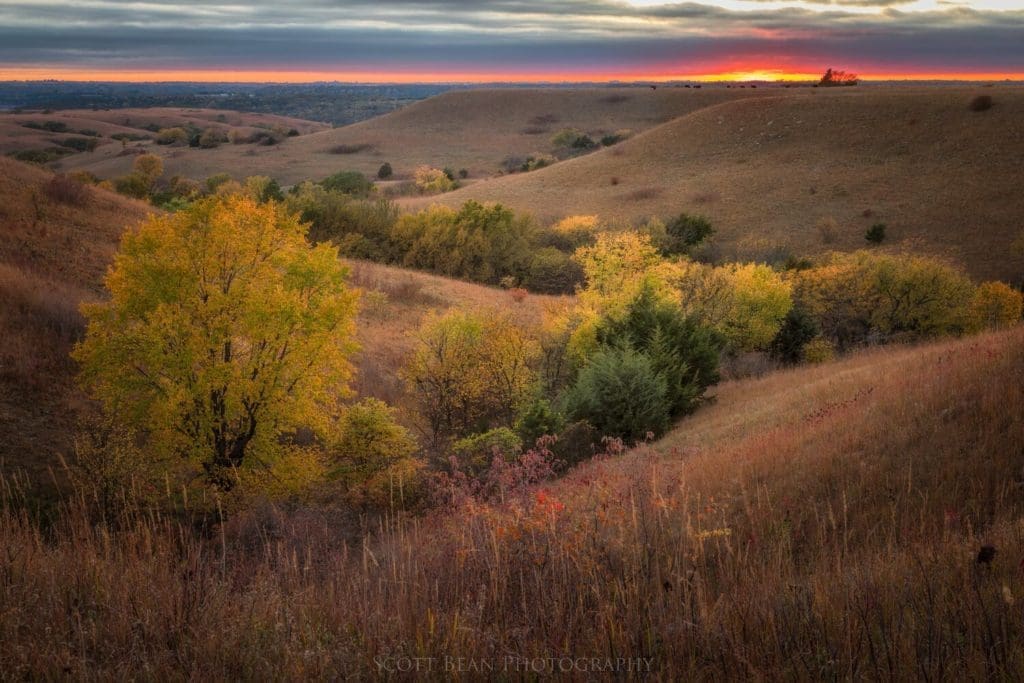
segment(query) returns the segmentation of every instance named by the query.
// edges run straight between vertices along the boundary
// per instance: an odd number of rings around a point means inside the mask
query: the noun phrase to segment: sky
[[[691,2],[662,2],[658,0],[373,0],[226,0],[212,3],[187,0],[0,0],[0,80],[137,80],[419,82],[807,79],[830,67],[858,73],[865,79],[941,78],[990,80],[1024,78],[1024,0],[698,0]]]

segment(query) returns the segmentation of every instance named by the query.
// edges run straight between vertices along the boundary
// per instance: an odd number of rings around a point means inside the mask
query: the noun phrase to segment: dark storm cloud
[[[57,65],[91,68],[195,68],[223,66],[268,69],[367,69],[425,64],[477,69],[540,69],[641,68],[645,65],[770,58],[781,65],[826,57],[848,62],[1016,71],[1024,69],[1024,11],[982,11],[959,5],[927,11],[901,11],[903,3],[890,0],[810,0],[782,8],[757,2],[744,3],[742,11],[713,4],[685,3],[639,6],[613,0],[574,0],[558,3],[529,0],[472,1],[468,0],[315,0],[298,5],[258,0],[243,4],[151,1],[91,0],[87,2],[0,2],[0,63]]]

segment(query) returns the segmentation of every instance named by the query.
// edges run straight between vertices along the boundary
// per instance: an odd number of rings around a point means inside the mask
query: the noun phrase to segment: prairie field
[[[20,483],[5,479],[0,531],[6,553],[0,581],[4,603],[0,655],[11,675],[118,677],[142,670],[157,678],[282,678],[444,675],[445,657],[456,655],[502,668],[564,652],[587,658],[645,657],[656,679],[752,678],[1013,679],[1021,677],[1022,511],[1020,453],[1024,443],[1024,351],[1020,330],[962,340],[865,352],[838,362],[720,386],[713,407],[684,421],[659,443],[601,456],[559,480],[499,504],[469,506],[420,518],[386,517],[363,540],[341,537],[326,511],[265,507],[231,520],[212,535],[197,536],[172,517],[130,505],[112,519],[92,520],[85,501],[70,495],[47,527],[16,506]],[[983,564],[975,559],[983,545],[996,548],[995,560]]]
[[[741,97],[756,96],[759,91],[625,88],[575,89],[532,89],[455,91],[439,95],[367,121],[292,138],[274,146],[223,145],[213,150],[167,150],[167,172],[201,178],[229,169],[234,175],[270,175],[286,186],[308,179],[320,179],[340,170],[356,170],[372,176],[385,161],[393,164],[397,178],[410,178],[419,165],[468,169],[471,180],[489,177],[499,172],[505,157],[550,152],[550,139],[562,128],[576,128],[597,136],[623,130],[637,132],[651,128],[694,110]],[[128,171],[132,160],[117,156],[112,148],[65,159],[63,168],[87,170],[105,178]]]
[[[403,201],[417,207],[437,201],[454,207],[469,198],[500,202],[550,221],[574,214],[595,214],[606,220],[630,223],[652,216],[663,217],[682,211],[707,215],[718,229],[717,242],[724,254],[732,258],[762,260],[780,252],[809,253],[853,248],[862,243],[864,230],[880,220],[888,225],[893,243],[906,249],[956,258],[979,277],[1021,278],[1024,256],[1010,248],[1020,236],[1020,218],[1024,213],[1018,160],[1024,153],[1024,91],[1017,87],[984,89],[887,87],[846,92],[760,90],[758,97],[731,99],[695,110],[609,148],[532,172],[490,179],[438,197]],[[967,106],[979,91],[990,94],[997,106],[980,113]]]
[[[454,90],[342,128],[278,115],[182,108],[0,113],[0,181],[0,679],[459,680],[1021,680],[1024,674],[1024,215],[1024,89],[974,86],[509,88]],[[94,148],[28,158],[69,136],[95,139]]]

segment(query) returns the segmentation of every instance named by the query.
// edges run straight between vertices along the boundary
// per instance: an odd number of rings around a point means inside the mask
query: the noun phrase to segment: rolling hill
[[[46,170],[0,157],[0,440],[0,463],[12,470],[26,468],[36,480],[70,450],[74,423],[87,402],[72,380],[76,369],[67,353],[84,330],[78,303],[102,296],[102,280],[123,231],[152,213],[151,206],[96,188],[82,202],[66,203],[55,199],[48,187],[53,175]],[[373,396],[400,405],[407,399],[398,372],[414,344],[412,336],[427,311],[460,307],[504,309],[523,321],[537,320],[548,297],[532,295],[517,303],[506,291],[370,263],[352,262],[352,284],[376,295],[367,297],[358,327],[358,340],[362,349],[353,360],[358,370],[354,388],[362,396]]]
[[[145,109],[68,110],[0,114],[0,154],[59,148],[69,139],[92,140],[96,146],[95,152],[84,152],[63,159],[69,168],[87,168],[97,160],[115,158],[128,170],[134,157],[114,135],[128,136],[130,140],[152,138],[156,129],[178,127],[213,128],[227,135],[233,132],[245,136],[276,127],[304,134],[329,129],[328,125],[284,116],[205,109],[169,108],[156,107]],[[69,155],[76,151],[69,147],[63,147]]]
[[[596,214],[609,221],[633,222],[652,216],[666,218],[684,211],[708,216],[716,228],[718,249],[725,258],[770,259],[786,253],[805,255],[832,249],[846,250],[865,246],[864,231],[878,221],[888,225],[888,243],[960,259],[977,277],[998,277],[1017,283],[1024,275],[1024,254],[1010,247],[1021,236],[1024,201],[1021,160],[1024,156],[1024,89],[1009,87],[984,89],[996,102],[989,111],[972,111],[968,105],[978,89],[944,88],[871,87],[722,101],[651,129],[613,147],[533,172],[489,179],[445,195],[402,201],[410,209],[438,203],[454,206],[471,199],[501,202],[548,221],[572,214]]]
[[[469,170],[471,180],[497,174],[505,157],[550,152],[553,134],[569,126],[597,136],[622,130],[641,131],[692,111],[724,101],[767,94],[768,90],[658,88],[603,88],[599,89],[510,89],[455,91],[430,98],[368,121],[287,140],[275,146],[225,145],[209,150],[144,146],[164,156],[168,175],[180,174],[199,179],[225,170],[237,176],[268,175],[287,185],[310,179],[316,180],[342,170],[357,170],[373,176],[384,161],[391,163],[397,178],[408,178],[420,164]],[[61,168],[88,170],[106,179],[129,171],[132,159],[119,156],[119,150],[101,148],[94,153],[75,156],[61,162]]]
[[[161,678],[265,677],[284,672],[294,678],[375,677],[384,667],[455,666],[460,661],[533,675],[567,666],[601,666],[623,657],[654,680],[755,679],[1019,679],[1024,671],[1021,649],[1022,453],[1024,442],[1024,337],[1020,329],[919,347],[878,349],[837,362],[719,386],[716,403],[685,420],[661,443],[586,463],[564,477],[502,504],[476,504],[404,521],[390,518],[365,536],[346,544],[332,515],[313,509],[259,509],[229,520],[216,534],[196,535],[160,517],[128,513],[97,529],[74,507],[51,533],[41,533],[28,516],[0,506],[0,546],[13,549],[0,588],[9,599],[0,653],[14,673],[42,676],[108,674],[144,666]]]

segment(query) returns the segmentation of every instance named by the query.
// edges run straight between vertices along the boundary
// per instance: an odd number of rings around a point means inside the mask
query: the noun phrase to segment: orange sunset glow
[[[17,81],[46,80],[111,82],[175,82],[302,83],[326,82],[411,84],[415,83],[570,82],[605,82],[628,81],[653,82],[688,81],[701,82],[805,82],[819,79],[822,71],[809,68],[795,71],[767,68],[752,68],[698,73],[650,71],[611,72],[605,73],[589,71],[479,71],[433,70],[429,71],[299,70],[189,69],[102,70],[67,67],[36,67],[0,68],[0,80]],[[857,71],[862,79],[876,81],[933,80],[956,81],[979,81],[1024,80],[1024,72],[906,71],[884,71]]]

